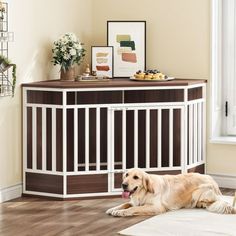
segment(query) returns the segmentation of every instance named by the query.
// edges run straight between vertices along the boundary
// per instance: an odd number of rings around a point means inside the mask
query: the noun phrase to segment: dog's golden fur
[[[151,215],[155,215],[163,213],[170,210],[176,210],[182,208],[205,208],[212,212],[228,214],[235,214],[236,210],[234,207],[220,199],[221,193],[217,184],[210,176],[196,173],[173,175],[158,175],[148,174],[140,169],[131,169],[126,172],[123,177],[123,186],[125,186],[125,191],[129,194],[131,194],[129,202],[110,209],[105,213],[115,216]]]

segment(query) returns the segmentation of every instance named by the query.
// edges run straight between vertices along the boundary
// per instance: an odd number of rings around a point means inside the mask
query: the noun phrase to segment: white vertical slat
[[[203,98],[204,100],[202,106],[202,151],[203,149],[202,154],[202,161],[206,162],[206,142],[207,144],[206,137],[206,84],[204,84],[203,87]],[[206,166],[205,164],[205,170],[203,171],[206,171]]]
[[[197,107],[199,105],[196,103],[197,104],[193,104],[194,110],[194,145],[193,143],[194,147],[194,163],[197,163],[197,159],[198,147],[197,149],[198,145],[198,129],[197,124],[198,120],[197,122],[198,115],[198,111]]]
[[[78,109],[76,108],[74,108],[74,172],[77,172],[78,170]]]
[[[201,161],[202,159],[202,103],[199,103],[198,106],[198,133],[199,131],[198,136],[198,161]]]
[[[26,172],[25,174],[27,167],[27,119],[28,121],[27,114],[27,105],[26,107],[27,101],[27,89],[25,88],[23,88],[23,192],[27,191],[26,190],[26,176],[25,178]]]
[[[162,164],[162,109],[158,109],[158,167],[161,168]]]
[[[52,171],[55,172],[56,170],[56,121],[57,123],[56,114],[56,109],[54,108],[51,109],[52,115],[51,125],[52,127]]]
[[[169,167],[173,167],[173,109],[169,109]]]
[[[46,109],[44,106],[42,109],[42,170],[45,171],[46,169]]]
[[[110,134],[111,132],[111,157],[108,158],[111,158],[111,173],[112,171],[111,178],[111,189],[114,190],[114,178],[115,172],[114,174],[115,168],[115,154],[114,150],[115,134],[116,136],[115,131],[115,123],[114,125],[115,112],[113,109],[111,112],[111,121],[110,126],[111,130]]]
[[[150,168],[150,109],[146,109],[146,168]]]
[[[89,171],[89,108],[85,108],[85,171]]]
[[[66,108],[63,108],[63,115],[62,113],[63,119],[63,171],[66,175],[67,169],[67,126],[66,128],[67,124],[66,126],[67,122],[66,124],[67,120],[67,112]]]
[[[186,133],[187,129],[187,113],[186,106],[182,108],[181,107],[181,112],[180,117],[181,125],[180,129],[181,135],[181,154],[180,161],[181,161],[180,163],[182,171],[183,174],[185,171],[185,167],[186,163],[185,165],[186,146],[187,132]]]
[[[111,158],[112,160],[113,158],[111,154],[111,138],[113,134],[111,131],[111,119],[110,119],[112,111],[111,109],[107,109],[107,160],[108,176],[108,192],[111,192],[113,188],[111,178],[112,180],[113,170]]]
[[[96,170],[99,171],[100,171],[100,108],[96,108]]]
[[[63,91],[63,107],[62,114],[63,120],[62,124],[63,128],[63,147],[63,195],[66,196],[67,194],[67,106],[67,92],[65,91]]]
[[[188,87],[184,88],[184,107],[181,112],[182,112],[181,116],[182,114],[183,125],[181,129],[181,130],[183,137],[183,142],[182,146],[183,150],[183,156],[181,156],[181,172],[182,174],[187,173],[187,169],[188,159],[189,158],[188,153],[188,140],[189,142],[188,135],[189,135],[188,128],[188,119],[189,121],[188,112],[188,104],[187,106],[188,98]]]
[[[122,116],[123,114],[122,119],[123,117],[122,124],[123,124],[122,127],[122,169],[125,170],[126,170],[126,109],[123,109]]]
[[[137,168],[138,166],[138,111],[136,108],[134,111],[134,167]]]
[[[189,160],[189,164],[190,166],[193,162],[193,106],[191,103],[189,106],[189,158],[188,156]]]
[[[36,126],[36,107],[32,107],[32,143],[33,141],[32,148],[32,169],[35,170],[36,170],[36,154],[37,152],[36,147],[37,141]]]

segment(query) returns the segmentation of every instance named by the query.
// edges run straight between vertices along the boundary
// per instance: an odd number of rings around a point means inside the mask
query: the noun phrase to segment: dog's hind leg
[[[192,194],[192,198],[191,205],[192,209],[194,207],[201,208],[205,208],[214,202],[217,201],[218,197],[218,196],[215,191],[213,187],[210,185],[202,184],[204,185],[200,185]]]
[[[215,188],[210,185],[203,185],[193,192],[192,197],[193,202],[193,207],[201,208],[205,208],[209,211],[217,213],[226,214],[236,214],[236,209],[228,203],[222,200],[221,200],[220,196],[216,193]]]
[[[224,201],[220,199],[207,206],[206,209],[209,211],[222,214],[236,214],[236,208],[231,205],[227,202]]]

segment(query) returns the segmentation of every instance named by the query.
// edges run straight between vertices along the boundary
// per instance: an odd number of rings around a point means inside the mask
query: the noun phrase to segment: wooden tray
[[[77,82],[102,82],[109,81],[110,79],[106,77],[103,77],[103,78],[100,76],[101,77],[97,76],[79,76],[80,78],[74,80]]]

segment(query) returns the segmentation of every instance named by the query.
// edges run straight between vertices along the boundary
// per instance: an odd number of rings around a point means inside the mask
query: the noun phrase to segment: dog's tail
[[[231,204],[220,199],[219,199],[208,206],[207,209],[208,210],[212,212],[223,214],[236,214],[236,209],[235,205],[236,201],[236,191],[235,193],[234,200],[232,206]]]

